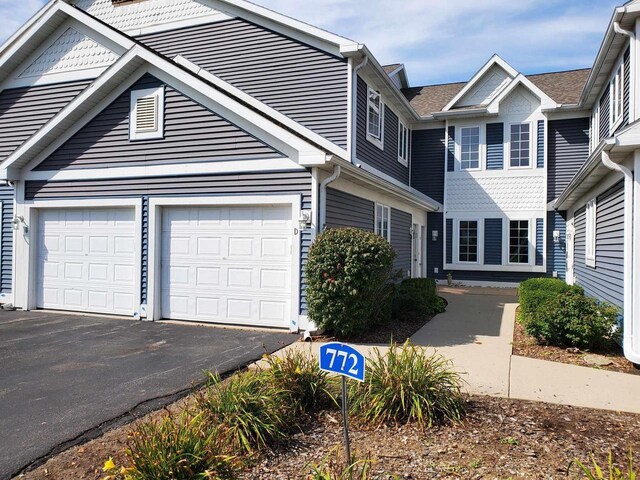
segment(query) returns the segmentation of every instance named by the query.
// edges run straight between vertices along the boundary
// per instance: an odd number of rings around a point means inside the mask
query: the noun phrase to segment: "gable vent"
[[[140,132],[147,131],[157,131],[157,125],[158,110],[157,105],[157,96],[153,95],[153,96],[138,98],[136,102],[136,131]]]

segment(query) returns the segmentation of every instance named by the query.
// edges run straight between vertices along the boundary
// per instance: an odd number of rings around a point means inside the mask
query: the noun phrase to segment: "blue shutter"
[[[455,127],[448,127],[447,154],[447,171],[450,172],[454,171],[455,147]]]
[[[141,254],[141,304],[146,304],[147,302],[148,266],[148,255],[149,233],[149,196],[142,196],[142,211]]]
[[[544,168],[545,165],[544,158],[545,132],[544,121],[539,119],[537,127],[537,168]]]
[[[537,266],[542,266],[544,261],[543,249],[544,231],[544,220],[541,218],[536,218],[536,255],[535,257]]]
[[[504,123],[492,123],[486,125],[487,143],[487,164],[486,168],[489,170],[498,169],[503,169],[504,159]]]
[[[503,239],[502,218],[490,218],[485,219],[484,228],[484,265],[502,265],[502,243]]]
[[[452,262],[452,257],[453,235],[453,219],[447,219],[446,222],[446,263],[451,264]]]

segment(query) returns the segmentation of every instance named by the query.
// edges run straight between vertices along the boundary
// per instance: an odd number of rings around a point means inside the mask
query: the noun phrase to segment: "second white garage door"
[[[291,208],[284,206],[250,206],[246,207],[175,207],[163,209],[162,232],[162,312],[164,318],[183,320],[289,328],[291,316],[291,299],[292,231]]]

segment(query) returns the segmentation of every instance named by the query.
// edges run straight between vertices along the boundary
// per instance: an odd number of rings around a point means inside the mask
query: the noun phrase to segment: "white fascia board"
[[[195,75],[199,76],[244,102],[268,115],[285,126],[308,138],[328,151],[345,159],[347,158],[347,152],[333,143],[269,106],[223,80],[178,54],[172,61],[192,71]]]
[[[516,77],[519,73],[498,55],[494,54],[489,60],[467,83],[453,99],[443,108],[443,112],[448,111],[455,106],[455,105],[465,94],[469,92],[491,67],[497,65],[504,69],[511,77]]]
[[[524,86],[526,88],[537,97],[541,100],[541,108],[544,110],[556,109],[559,105],[556,103],[540,89],[522,74],[518,74],[487,107],[487,112],[491,114],[499,114],[499,104],[520,85]]]
[[[435,112],[429,117],[422,117],[423,120],[431,118],[438,119],[454,118],[472,116],[486,115],[489,114],[487,107],[482,107],[478,108],[474,108],[470,109]]]
[[[97,20],[95,18],[81,10],[61,1],[59,9],[82,24],[84,24],[89,29],[82,32],[88,35],[95,35],[96,33],[103,37],[102,40],[96,39],[101,44],[118,54],[121,54],[135,46],[136,42],[116,30]]]

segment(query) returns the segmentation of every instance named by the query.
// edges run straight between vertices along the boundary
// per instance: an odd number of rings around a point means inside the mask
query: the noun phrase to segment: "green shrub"
[[[593,455],[590,456],[593,468],[584,464],[577,459],[571,462],[570,466],[576,464],[581,470],[587,480],[636,480],[640,473],[635,471],[633,464],[633,452],[630,448],[628,459],[628,462],[624,472],[614,465],[613,460],[613,455],[611,450],[609,451],[608,464],[605,470],[598,464]]]
[[[559,294],[569,291],[573,291],[579,293],[583,293],[583,290],[577,286],[571,286],[559,279],[555,278],[532,278],[521,283],[518,290],[520,307],[521,320],[526,321],[527,317],[535,315],[538,309],[549,301],[555,298]]]
[[[353,414],[368,422],[378,423],[393,422],[397,423],[414,422],[421,426],[432,426],[445,420],[458,421],[464,414],[464,400],[461,390],[462,382],[458,374],[452,370],[450,362],[439,355],[427,355],[422,348],[412,345],[407,341],[401,346],[392,343],[386,354],[375,348],[373,357],[368,359],[366,378],[364,383],[352,382],[350,390],[350,406]]]
[[[119,472],[123,478],[134,480],[164,480],[168,479],[183,480],[196,480],[230,478],[237,467],[235,458],[227,454],[226,439],[207,422],[203,421],[202,415],[196,415],[188,410],[176,417],[166,416],[161,419],[139,424],[131,433],[127,453],[131,466]],[[115,473],[112,478],[117,478]]]
[[[320,327],[332,332],[338,336],[349,337],[366,330],[372,326],[389,320],[391,312],[390,306],[393,290],[389,283],[391,277],[395,253],[392,247],[384,238],[371,232],[353,228],[327,229],[318,236],[310,249],[308,260],[305,267],[305,275],[307,286],[306,293],[309,317]]]
[[[283,390],[267,382],[264,374],[260,372],[248,372],[235,375],[223,383],[217,375],[211,375],[209,384],[197,397],[197,408],[203,412],[204,419],[213,426],[227,439],[232,451],[245,454],[253,454],[278,440],[286,438],[290,423],[295,421],[295,417],[290,415],[292,409]]]
[[[615,338],[617,330],[618,309],[612,305],[594,299],[576,291],[568,291],[548,300],[545,304],[538,307],[536,313],[526,317],[524,325],[526,331],[540,342],[552,345],[594,349],[605,347]]]
[[[328,373],[320,370],[317,358],[295,349],[286,351],[281,356],[271,355],[266,357],[268,368],[263,371],[268,383],[281,390],[288,398],[289,404],[301,414],[308,414],[336,403],[333,387],[335,383]]]
[[[396,287],[394,296],[393,309],[394,318],[402,320],[413,317],[424,317],[445,311],[445,303],[443,299],[437,295],[437,289],[435,280],[424,278],[416,278],[414,279],[405,279]]]

